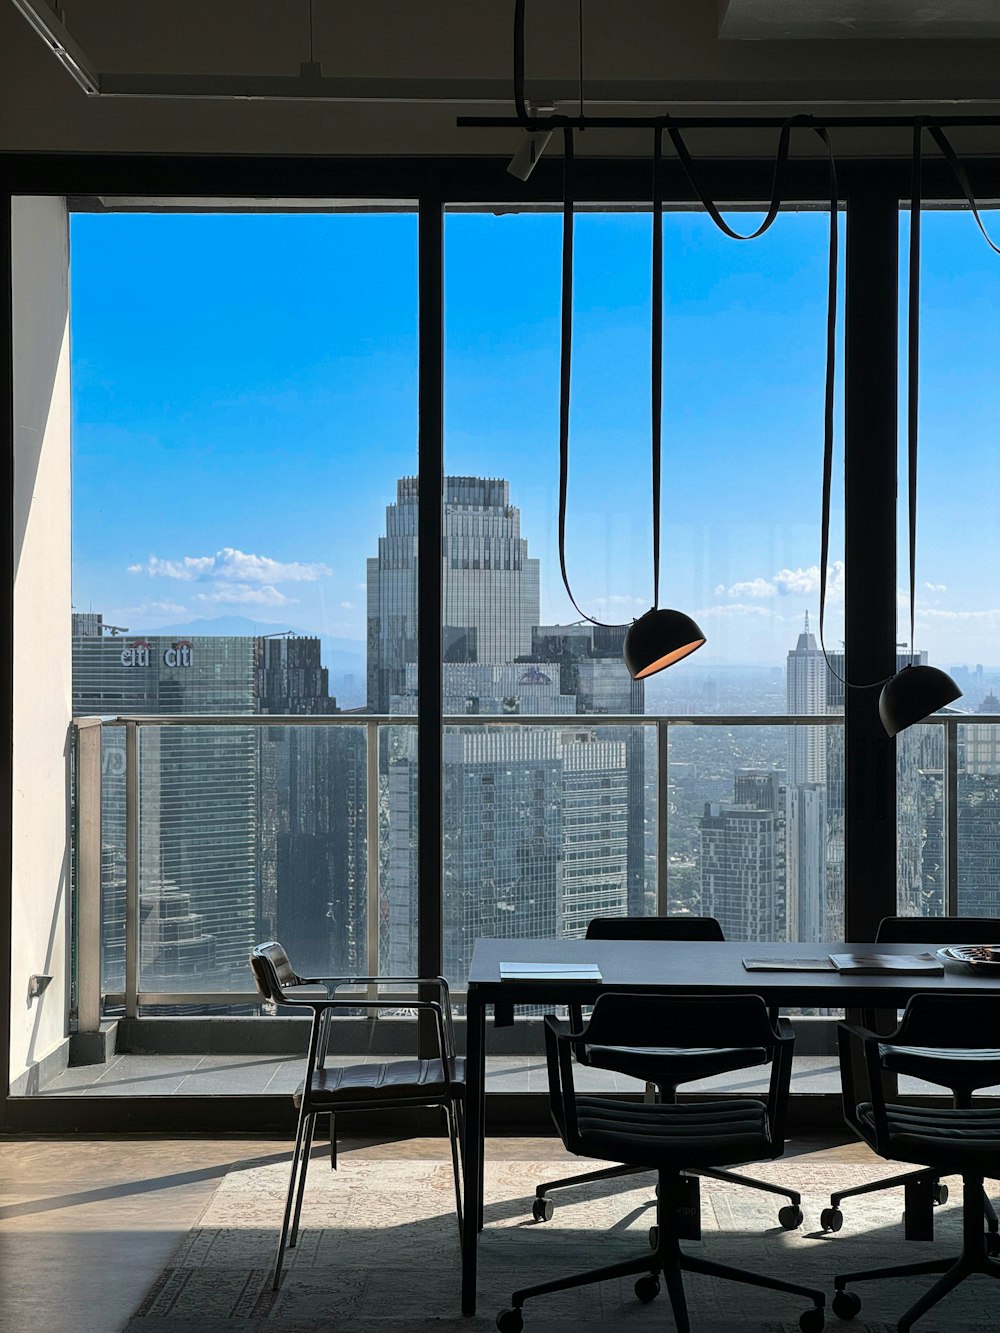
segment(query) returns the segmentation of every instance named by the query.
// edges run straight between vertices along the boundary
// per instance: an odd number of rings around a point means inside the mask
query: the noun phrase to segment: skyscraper
[[[256,939],[257,924],[258,733],[248,726],[143,727],[139,736],[140,977],[145,987],[154,989],[243,988],[247,952]],[[255,705],[254,639],[236,637],[112,636],[86,632],[73,637],[73,709],[76,714],[121,714],[160,715],[253,713]],[[108,990],[123,987],[125,944],[125,765],[123,728],[105,727],[102,760],[102,976]]]
[[[301,971],[316,974],[365,972],[366,886],[366,779],[366,736],[363,727],[325,727],[290,724],[261,730],[258,858],[260,934],[280,938]],[[281,716],[336,714],[337,700],[329,695],[328,670],[321,664],[321,643],[317,637],[282,635],[255,639],[257,711]]]
[[[476,935],[582,934],[591,915],[645,910],[642,739],[637,727],[598,731],[575,719],[581,714],[642,713],[642,684],[632,682],[622,660],[623,627],[539,626],[538,561],[529,556],[507,480],[449,476],[444,482],[445,504],[443,685],[446,714],[567,716],[568,727],[449,728],[444,751],[444,956],[447,975],[465,975]],[[369,706],[403,716],[416,710],[416,485],[406,477],[397,484],[397,502],[387,509],[387,531],[368,567]],[[411,730],[401,726],[386,737],[382,762],[383,808],[388,827],[383,916],[386,937],[383,961],[392,971],[412,968],[416,943],[416,756]]]
[[[507,480],[457,476],[444,478],[443,513],[443,603],[445,660],[503,664],[530,653],[532,628],[539,620],[539,562],[527,555],[527,542],[520,535],[520,511],[510,503]],[[396,502],[386,507],[386,534],[378,540],[378,556],[368,560],[367,595],[368,710],[387,714],[392,695],[403,696],[406,665],[417,661],[417,478],[409,477],[398,480]]]

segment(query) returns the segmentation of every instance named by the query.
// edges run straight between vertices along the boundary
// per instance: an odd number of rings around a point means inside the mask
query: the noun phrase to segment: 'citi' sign
[[[123,648],[120,654],[120,662],[123,667],[134,667],[145,668],[150,665],[151,646],[149,641],[140,639]],[[169,668],[183,667],[188,668],[193,665],[193,647],[191,642],[186,640],[177,642],[162,651],[162,664]]]

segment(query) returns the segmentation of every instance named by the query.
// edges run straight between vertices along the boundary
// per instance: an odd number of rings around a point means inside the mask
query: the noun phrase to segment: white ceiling
[[[1000,38],[1000,4],[995,0],[939,0],[929,3],[918,3],[913,0],[720,0],[720,37],[733,40],[864,39],[934,38],[939,39]]]

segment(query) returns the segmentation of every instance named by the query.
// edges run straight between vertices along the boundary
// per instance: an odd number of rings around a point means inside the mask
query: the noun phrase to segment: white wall
[[[12,976],[10,1002],[12,1088],[31,1091],[33,1066],[58,1049],[66,1033],[69,954],[68,729],[71,716],[70,378],[68,312],[68,228],[65,200],[53,198],[15,199],[12,212],[15,488],[14,505],[14,635]],[[52,974],[54,979],[44,995],[28,1003],[28,980],[31,973]]]

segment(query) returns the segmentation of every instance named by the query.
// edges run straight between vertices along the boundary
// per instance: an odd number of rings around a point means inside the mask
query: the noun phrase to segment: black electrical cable
[[[525,97],[525,6],[526,0],[515,0],[514,18],[513,55],[513,97],[517,118],[525,123],[529,118]]]

